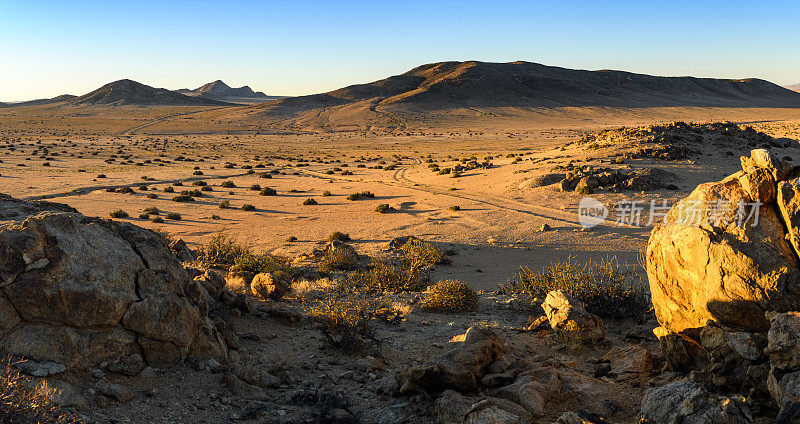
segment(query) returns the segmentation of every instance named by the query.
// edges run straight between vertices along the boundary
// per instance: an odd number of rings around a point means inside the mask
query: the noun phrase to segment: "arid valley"
[[[564,5],[514,5],[515,17],[471,5],[418,4],[414,16],[379,5],[264,5],[233,2],[226,8],[166,3],[137,9],[113,4],[87,8],[0,6],[0,38],[36,16],[51,23],[27,41],[9,37],[7,56],[16,65],[0,70],[0,424],[59,423],[482,424],[783,424],[800,422],[800,96],[793,59],[758,41],[774,34],[756,11],[748,11],[761,30],[746,36],[714,22],[693,27],[683,21],[668,35],[617,16],[675,16],[676,11],[585,4],[567,12]],[[522,60],[444,60],[474,50],[477,59],[535,52],[567,68]],[[631,71],[599,69],[598,63],[631,66]],[[213,22],[213,34],[196,29],[199,22]],[[62,16],[70,31],[52,33]],[[594,13],[608,20],[600,31]]]

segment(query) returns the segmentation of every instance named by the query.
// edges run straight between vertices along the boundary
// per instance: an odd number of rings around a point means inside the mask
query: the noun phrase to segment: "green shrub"
[[[641,277],[630,267],[621,267],[615,257],[580,264],[571,257],[565,261],[553,263],[540,271],[534,271],[527,267],[521,267],[507,282],[500,285],[501,292],[510,293],[526,293],[532,296],[543,296],[554,290],[561,290],[566,294],[581,301],[589,312],[605,317],[641,317],[650,309],[649,296]]]
[[[120,209],[113,211],[109,215],[113,218],[125,218],[129,217],[129,214],[126,212]]]
[[[424,308],[441,312],[463,312],[474,311],[477,307],[478,298],[476,293],[465,283],[455,280],[442,280],[428,287],[421,304]]]

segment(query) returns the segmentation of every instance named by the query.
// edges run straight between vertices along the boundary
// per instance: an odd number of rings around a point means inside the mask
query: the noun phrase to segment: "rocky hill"
[[[185,89],[175,90],[179,93],[189,96],[195,96],[220,100],[231,97],[256,98],[265,98],[269,97],[265,93],[253,91],[249,86],[245,86],[237,88],[232,88],[220,80],[216,80],[216,81],[208,83],[194,90]]]
[[[192,97],[161,88],[156,88],[127,79],[123,79],[105,85],[87,94],[68,101],[70,105],[187,105],[195,106],[214,105],[225,105],[225,102],[212,99]]]
[[[432,63],[415,68],[405,73],[370,83],[354,85],[321,94],[287,98],[254,107],[254,113],[266,117],[275,116],[314,124],[313,120],[340,121],[368,121],[376,117],[402,113],[434,112],[470,109],[483,112],[489,108],[510,108],[605,107],[625,108],[636,107],[800,107],[800,94],[761,79],[743,79],[739,80],[685,77],[663,77],[608,70],[594,71],[568,69],[527,62],[495,63],[469,61]]]

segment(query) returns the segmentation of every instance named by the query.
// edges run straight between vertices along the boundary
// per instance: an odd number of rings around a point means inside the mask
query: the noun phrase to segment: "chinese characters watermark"
[[[579,223],[586,228],[591,228],[608,221],[618,225],[640,227],[667,223],[671,221],[683,226],[700,226],[709,225],[715,227],[721,227],[733,224],[743,229],[747,224],[753,227],[758,225],[760,214],[761,202],[745,202],[741,200],[737,202],[721,199],[709,202],[700,200],[685,199],[672,206],[666,200],[656,201],[627,200],[619,201],[610,207],[591,197],[583,197],[578,206],[578,213]]]

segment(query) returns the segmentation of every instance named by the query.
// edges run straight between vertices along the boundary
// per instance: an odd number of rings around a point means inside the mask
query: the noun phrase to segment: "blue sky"
[[[732,78],[759,77],[782,85],[800,83],[800,2],[794,1],[476,1],[279,1],[70,1],[0,0],[0,102],[55,96],[59,94],[83,94],[115,79],[130,78],[152,86],[171,88],[193,88],[219,78],[233,86],[247,85],[270,94],[295,95],[323,92],[351,84],[372,81],[403,72],[420,64],[445,60],[528,61],[579,69],[616,69],[658,75],[685,75]]]

